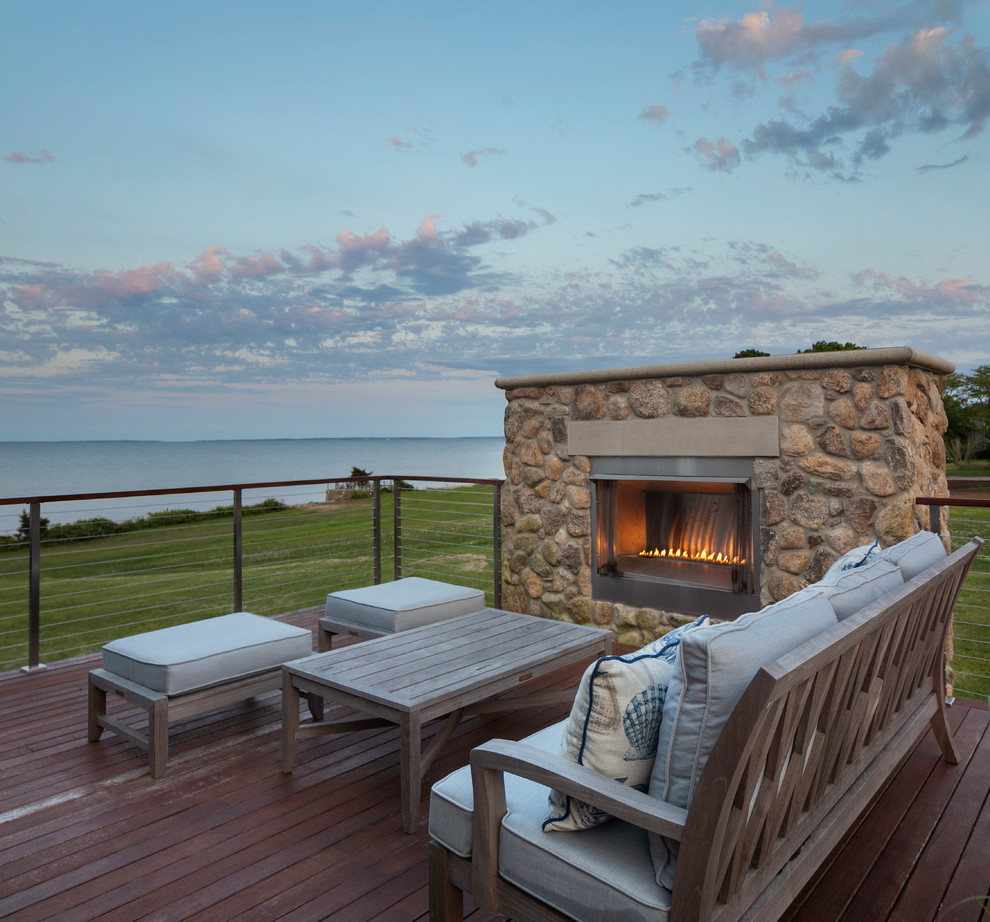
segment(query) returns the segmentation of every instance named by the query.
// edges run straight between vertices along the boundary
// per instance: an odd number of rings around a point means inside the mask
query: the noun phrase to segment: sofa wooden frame
[[[931,727],[947,762],[959,762],[945,712],[944,651],[953,609],[961,584],[983,542],[976,537],[958,551],[780,659],[764,665],[750,683],[719,736],[687,810],[671,806],[560,757],[520,743],[495,739],[471,752],[474,805],[472,858],[458,857],[433,840],[430,845],[430,922],[449,922],[462,919],[462,891],[470,891],[480,909],[534,922],[566,919],[559,912],[503,879],[499,873],[499,828],[505,812],[504,772],[526,777],[593,804],[623,820],[680,842],[669,920],[683,922],[778,919],[881,789],[918,738]]]

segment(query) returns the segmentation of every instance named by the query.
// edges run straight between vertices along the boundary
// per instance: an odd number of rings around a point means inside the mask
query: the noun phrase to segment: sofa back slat
[[[738,703],[709,758],[697,790],[706,792],[692,801],[680,850],[673,890],[672,917],[680,919],[736,918],[761,895],[760,912],[774,896],[773,879],[807,838],[845,798],[862,799],[864,808],[871,794],[868,766],[900,758],[917,737],[916,726],[943,715],[942,652],[955,598],[981,542],[975,540],[924,573],[785,656],[762,667]],[[785,905],[805,880],[790,868],[786,879],[777,885]]]

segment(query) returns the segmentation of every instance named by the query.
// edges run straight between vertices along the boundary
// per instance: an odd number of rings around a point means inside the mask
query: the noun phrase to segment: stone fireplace
[[[783,598],[820,577],[840,554],[876,538],[887,546],[928,525],[928,509],[914,505],[915,496],[947,496],[942,435],[947,424],[940,397],[951,363],[908,347],[740,359],[498,379],[507,399],[504,460],[507,482],[502,494],[505,607],[545,617],[611,627],[618,643],[643,644],[699,613],[728,619]]]

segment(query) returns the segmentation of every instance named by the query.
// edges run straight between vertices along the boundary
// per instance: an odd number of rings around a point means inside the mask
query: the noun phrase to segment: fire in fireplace
[[[595,486],[593,515],[594,529],[593,595],[599,599],[727,618],[759,608],[756,557],[758,545],[753,523],[757,520],[756,494],[749,476],[687,475],[628,473],[603,470],[600,462],[591,475]]]

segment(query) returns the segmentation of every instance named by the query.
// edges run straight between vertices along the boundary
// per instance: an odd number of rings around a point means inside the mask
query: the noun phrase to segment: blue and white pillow
[[[879,541],[875,539],[871,544],[854,548],[837,559],[825,573],[819,583],[823,585],[833,584],[840,578],[842,574],[861,567],[876,559],[880,552]]]
[[[676,629],[634,653],[604,657],[589,666],[581,680],[570,715],[565,725],[559,754],[606,776],[643,791],[647,788],[656,752],[662,713],[669,681],[674,672],[681,638],[689,631],[707,624],[707,616]],[[581,801],[552,790],[549,796],[549,812],[543,823],[544,831],[575,831],[595,827],[611,818],[609,814]]]

